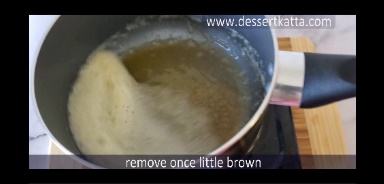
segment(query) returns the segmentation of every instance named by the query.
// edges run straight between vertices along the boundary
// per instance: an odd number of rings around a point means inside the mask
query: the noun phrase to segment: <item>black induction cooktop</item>
[[[263,122],[255,148],[250,152],[250,157],[260,157],[264,159],[262,168],[279,169],[301,169],[301,164],[296,136],[292,117],[291,108],[289,107],[273,105],[270,105],[267,111],[271,114],[269,114],[266,122]]]

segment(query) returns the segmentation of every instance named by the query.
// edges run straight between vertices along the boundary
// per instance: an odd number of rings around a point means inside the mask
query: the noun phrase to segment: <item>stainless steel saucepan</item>
[[[235,16],[174,16],[170,21],[166,18],[148,17],[148,26],[141,30],[132,32],[135,36],[131,43],[142,43],[151,41],[153,35],[160,32],[164,35],[174,36],[182,39],[186,35],[190,35],[193,28],[193,34],[197,39],[202,35],[225,47],[230,48],[231,55],[239,57],[235,60],[242,69],[249,80],[248,89],[254,94],[250,100],[252,104],[259,104],[251,109],[253,115],[240,131],[229,140],[208,154],[212,155],[231,154],[246,154],[256,138],[263,123],[267,117],[266,112],[270,104],[308,108],[316,107],[340,100],[356,96],[356,57],[349,55],[336,55],[294,52],[279,51],[274,31],[268,27],[261,28],[227,27],[207,27],[205,19],[214,18],[237,17]],[[130,29],[127,25],[132,24],[138,20],[138,16],[126,15],[104,16],[60,16],[51,28],[41,47],[34,70],[32,94],[41,119],[51,137],[64,152],[75,157],[79,161],[90,167],[98,167],[77,155],[82,155],[75,143],[69,127],[67,104],[71,88],[81,67],[85,62],[90,53],[95,50],[98,46],[113,35],[120,31]],[[249,16],[255,18],[264,18],[264,16]],[[246,58],[242,52],[248,53]],[[210,69],[215,71],[215,66]]]

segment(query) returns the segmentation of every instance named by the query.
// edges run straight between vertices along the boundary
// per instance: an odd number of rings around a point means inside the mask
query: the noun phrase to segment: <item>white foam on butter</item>
[[[91,56],[86,64],[81,70],[71,93],[68,106],[71,131],[80,150],[83,154],[90,155],[106,154],[110,155],[157,154],[206,154],[219,146],[223,141],[216,140],[209,128],[210,119],[206,109],[196,107],[188,101],[187,97],[183,94],[163,86],[151,86],[137,83],[115,54],[105,51],[99,51]]]

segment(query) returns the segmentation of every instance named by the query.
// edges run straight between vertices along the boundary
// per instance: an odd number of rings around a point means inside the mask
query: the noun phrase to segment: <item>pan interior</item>
[[[170,20],[165,22],[150,24],[146,22],[140,26],[132,28],[125,32],[115,35],[98,48],[81,71],[70,97],[69,106],[71,128],[76,142],[82,152],[87,155],[94,154],[123,154],[127,155],[158,154],[208,154],[223,144],[236,134],[250,118],[255,107],[262,101],[262,95],[256,103],[251,103],[252,95],[248,86],[263,81],[259,78],[249,79],[242,67],[256,67],[258,64],[253,63],[245,48],[235,42],[235,33],[213,30],[204,31],[203,27],[190,21]],[[105,50],[113,51],[123,61],[131,76],[124,76],[119,68],[119,61],[114,59]],[[101,59],[111,59],[108,61],[101,61]],[[265,88],[260,87],[260,92]]]

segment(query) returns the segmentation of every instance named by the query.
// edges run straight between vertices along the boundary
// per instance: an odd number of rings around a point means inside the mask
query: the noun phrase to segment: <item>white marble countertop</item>
[[[36,58],[44,37],[48,30],[51,24],[53,23],[57,16],[38,16],[30,15],[29,18],[29,75],[31,79],[32,73],[32,67],[35,63]],[[45,132],[45,130],[41,124],[38,119],[37,113],[35,108],[33,107],[32,102],[31,92],[29,92],[29,154],[47,154],[48,152],[49,138]],[[28,88],[31,90],[31,81]]]
[[[306,36],[313,41],[319,53],[353,54],[356,54],[356,16],[336,16],[336,25],[334,29],[276,29],[276,33],[278,37]],[[31,100],[31,94],[29,94],[29,154],[48,154],[49,144],[49,138],[41,124],[38,120],[36,109],[33,108]],[[30,75],[32,66],[35,62],[41,43],[41,41],[47,30],[47,25],[52,24],[57,16],[35,16],[29,15],[29,63]],[[356,98],[352,98],[338,103],[346,139],[347,146],[349,154],[356,154]],[[43,166],[45,163],[41,163]]]

